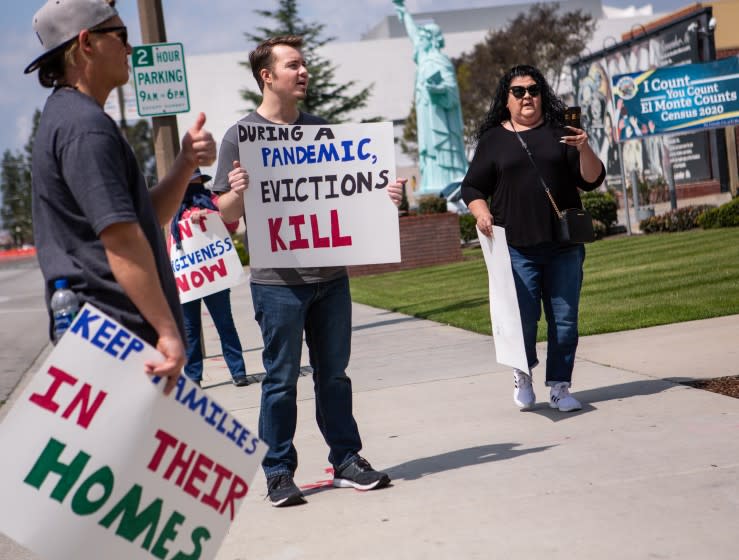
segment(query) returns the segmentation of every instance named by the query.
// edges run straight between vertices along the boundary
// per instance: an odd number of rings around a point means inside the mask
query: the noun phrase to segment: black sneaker
[[[283,507],[302,504],[306,502],[302,492],[295,484],[291,475],[279,475],[274,477],[268,478],[267,482],[268,486],[268,497],[273,507]]]
[[[249,382],[248,378],[245,376],[242,377],[232,378],[232,383],[237,387],[241,387],[246,386],[250,383]]]
[[[343,469],[335,471],[333,482],[334,487],[345,488],[349,487],[364,491],[382,488],[388,485],[392,479],[385,473],[374,470],[366,459],[359,457],[357,460],[351,463]]]

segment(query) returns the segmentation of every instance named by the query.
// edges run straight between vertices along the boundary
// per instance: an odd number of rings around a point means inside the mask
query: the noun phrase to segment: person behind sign
[[[164,393],[168,394],[176,384],[185,360],[184,329],[177,290],[161,229],[173,216],[181,201],[190,177],[198,165],[210,165],[216,157],[215,141],[203,127],[206,118],[202,112],[182,140],[182,149],[168,174],[149,192],[132,150],[115,123],[102,109],[111,90],[128,82],[128,56],[131,52],[125,26],[111,0],[49,0],[34,16],[33,27],[45,51],[25,69],[25,73],[37,71],[40,85],[53,89],[42,112],[34,145],[32,170],[34,238],[46,288],[47,308],[55,279],[66,278],[82,303],[89,302],[155,347],[164,356],[161,362],[147,363],[146,373],[166,378]]]
[[[531,371],[538,363],[536,348],[537,326],[543,305],[548,326],[547,341],[546,383],[550,388],[550,406],[563,412],[581,409],[581,403],[569,393],[578,339],[578,311],[585,253],[583,246],[559,243],[555,236],[558,221],[539,177],[539,172],[550,188],[559,208],[583,208],[577,189],[592,190],[601,184],[605,176],[604,166],[590,147],[586,131],[563,125],[564,105],[555,95],[539,70],[531,66],[519,65],[510,69],[500,81],[488,113],[477,134],[478,144],[468,172],[462,183],[462,195],[483,234],[491,238],[494,224],[505,228],[520,312],[529,371],[514,370],[514,402],[522,409],[531,409],[536,403]],[[521,142],[527,145],[538,170],[532,164]],[[487,202],[489,196],[493,200],[490,208]]]
[[[203,351],[201,337],[201,301],[204,301],[219,335],[224,359],[231,374],[233,384],[238,387],[246,386],[249,382],[247,376],[242,347],[232,316],[230,298],[230,289],[225,289],[198,299],[182,304],[186,337],[186,353],[187,359],[184,369],[185,374],[200,387],[202,381],[203,367]],[[170,225],[171,238],[180,248],[181,236],[178,222],[185,219],[198,223],[210,212],[218,212],[217,203],[217,196],[209,192],[203,184],[212,178],[202,173],[198,167],[192,175],[183,200]],[[234,233],[238,227],[238,221],[224,223],[229,233]]]
[[[375,470],[359,453],[362,445],[357,425],[353,416],[351,382],[345,371],[349,361],[351,338],[351,301],[347,271],[342,267],[292,269],[251,269],[251,287],[256,317],[261,329],[264,342],[263,361],[266,372],[263,382],[258,436],[270,446],[262,465],[267,478],[269,500],[273,506],[287,506],[305,503],[305,498],[293,479],[298,463],[297,452],[293,444],[297,417],[296,394],[304,330],[313,370],[317,423],[330,449],[329,460],[334,468],[334,486],[369,490],[388,486],[390,479],[387,474]],[[263,41],[249,56],[253,73],[264,98],[257,110],[244,117],[241,122],[271,124],[326,124],[324,119],[301,111],[297,104],[306,97],[309,75],[301,50],[302,38],[295,36],[280,36]],[[236,220],[244,214],[244,193],[249,184],[248,172],[240,167],[237,128],[235,124],[225,133],[220,150],[213,191],[222,192],[218,204],[225,220]],[[403,178],[386,188],[396,206],[401,203]]]

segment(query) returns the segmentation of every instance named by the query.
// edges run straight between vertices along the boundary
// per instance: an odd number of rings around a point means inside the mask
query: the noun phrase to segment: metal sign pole
[[[631,182],[632,196],[632,205],[634,209],[636,219],[639,220],[639,211],[640,207],[639,194],[639,179],[638,172],[633,168],[630,175]]]
[[[622,142],[617,142],[618,148],[620,170],[624,205],[625,217],[626,226],[628,235],[632,235],[632,231],[630,217],[629,213],[628,196],[628,192],[626,184],[623,160]]]
[[[663,170],[665,174],[665,178],[668,186],[670,199],[671,210],[677,209],[676,186],[675,187],[674,174],[668,145],[665,141],[663,144]]]

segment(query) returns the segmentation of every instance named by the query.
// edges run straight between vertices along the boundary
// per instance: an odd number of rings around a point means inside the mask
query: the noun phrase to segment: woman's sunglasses
[[[89,33],[115,33],[125,46],[128,42],[128,34],[126,26],[113,26],[109,27],[106,27],[94,29],[89,30]]]
[[[537,97],[541,92],[541,86],[537,84],[533,84],[525,87],[523,86],[514,86],[510,87],[510,91],[516,99],[522,99],[527,91],[531,97]]]

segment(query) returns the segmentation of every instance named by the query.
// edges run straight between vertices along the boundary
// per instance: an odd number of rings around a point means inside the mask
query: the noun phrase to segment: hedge
[[[703,229],[707,229],[725,227],[734,227],[739,226],[739,196],[726,203],[717,208],[713,208],[703,213],[698,219],[698,223]]]
[[[613,195],[607,192],[599,192],[594,191],[590,192],[582,193],[581,198],[584,208],[589,211],[594,221],[600,222],[605,228],[607,232],[617,220],[617,203]]]
[[[710,205],[700,205],[696,206],[688,206],[676,209],[660,215],[651,217],[641,221],[639,225],[640,230],[644,233],[671,232],[685,231],[699,226],[699,217],[705,212],[715,207]]]
[[[464,243],[477,239],[476,218],[471,214],[464,214],[459,216],[460,234],[460,238]]]
[[[420,197],[418,200],[418,214],[424,214],[443,213],[447,212],[447,204],[446,199],[435,195],[426,195]]]

